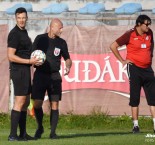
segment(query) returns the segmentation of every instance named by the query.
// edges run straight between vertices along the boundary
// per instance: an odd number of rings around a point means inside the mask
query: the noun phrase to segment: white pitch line
[[[108,92],[113,92],[113,93],[121,95],[125,97],[130,98],[130,94],[118,92],[116,91],[110,91]]]

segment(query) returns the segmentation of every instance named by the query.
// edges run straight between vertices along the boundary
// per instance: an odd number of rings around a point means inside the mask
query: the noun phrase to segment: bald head
[[[63,24],[60,19],[56,18],[55,18],[51,20],[50,26],[53,25],[51,26],[55,25],[59,25],[63,26]]]
[[[60,19],[56,18],[52,19],[52,20],[50,24],[50,30],[48,34],[49,34],[49,37],[54,38],[57,36],[61,36],[60,35],[62,32],[63,24]]]

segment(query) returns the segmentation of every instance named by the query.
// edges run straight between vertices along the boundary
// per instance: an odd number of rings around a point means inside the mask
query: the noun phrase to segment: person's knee
[[[38,109],[42,107],[43,101],[41,100],[34,100],[34,105],[33,103],[34,108]]]
[[[27,98],[23,106],[24,109],[27,109],[30,103],[30,98]]]
[[[25,102],[25,103],[22,108],[22,111],[26,111],[30,103],[30,101],[29,101]]]
[[[57,101],[52,101],[51,104],[51,109],[54,110],[58,110],[59,108],[59,102]]]
[[[14,110],[18,111],[22,111],[22,109],[24,105],[25,104],[19,103],[21,104],[15,103],[13,109]]]
[[[13,109],[19,111],[21,111],[24,106],[26,102],[26,96],[16,96],[14,105]]]

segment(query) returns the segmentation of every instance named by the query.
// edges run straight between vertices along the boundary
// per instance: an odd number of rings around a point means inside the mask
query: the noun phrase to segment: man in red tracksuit
[[[150,107],[150,111],[153,118],[154,126],[154,133],[155,131],[155,79],[153,70],[151,66],[152,62],[154,44],[153,37],[153,33],[151,29],[149,27],[151,24],[151,19],[146,15],[139,15],[137,19],[136,20],[136,24],[134,28],[130,30],[125,33],[111,44],[110,48],[116,57],[123,65],[127,65],[127,70],[129,78],[130,88],[130,100],[129,104],[131,107],[133,123],[133,133],[137,133],[140,131],[138,123],[139,106],[140,100],[140,93],[142,86],[143,88],[146,96],[147,102]],[[119,47],[125,45],[126,45],[127,50],[127,54],[126,59],[123,59],[118,50]]]

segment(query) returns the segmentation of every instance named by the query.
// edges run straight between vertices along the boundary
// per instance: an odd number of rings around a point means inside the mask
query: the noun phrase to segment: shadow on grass
[[[82,137],[97,137],[101,136],[114,135],[123,135],[132,134],[132,132],[106,132],[102,133],[90,133],[76,134],[62,135],[59,136],[59,139],[71,138]]]

